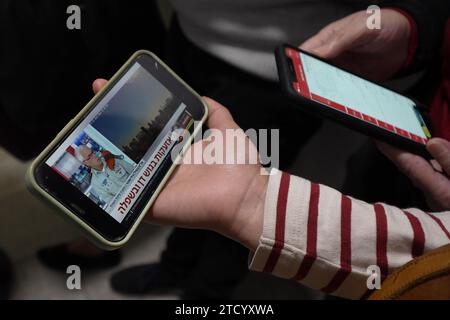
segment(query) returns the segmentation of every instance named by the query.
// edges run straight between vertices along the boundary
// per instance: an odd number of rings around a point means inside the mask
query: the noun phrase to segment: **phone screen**
[[[292,61],[296,77],[293,84],[295,90],[299,95],[317,102],[383,129],[390,131],[421,144],[426,144],[428,139],[431,138],[429,131],[413,100],[336,67],[304,53],[291,48],[286,48],[286,54]]]
[[[172,149],[183,140],[181,132],[189,130],[195,121],[183,101],[171,92],[138,62],[135,62],[103,97],[46,161],[45,164],[50,167],[106,213],[121,224],[133,208],[164,164],[172,160],[170,154]]]

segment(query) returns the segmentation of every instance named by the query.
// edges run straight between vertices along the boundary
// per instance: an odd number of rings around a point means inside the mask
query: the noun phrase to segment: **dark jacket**
[[[418,28],[418,49],[416,53],[414,61],[410,68],[410,71],[419,71],[429,66],[441,58],[445,25],[450,13],[450,1],[446,0],[386,0],[381,2],[383,6],[391,6],[399,8],[407,12],[412,16],[416,23]]]
[[[25,160],[35,156],[54,136],[92,97],[91,84],[94,79],[100,77],[109,78],[126,60],[137,49],[148,49],[160,55],[165,37],[165,32],[155,1],[124,0],[2,0],[0,3],[0,144],[16,156]],[[68,6],[73,4],[81,6],[81,30],[69,30],[65,25],[69,16],[66,12]]]

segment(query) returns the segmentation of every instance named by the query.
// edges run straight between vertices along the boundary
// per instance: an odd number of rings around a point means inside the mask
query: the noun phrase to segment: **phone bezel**
[[[427,109],[415,99],[401,93],[375,81],[369,80],[345,68],[340,67],[322,58],[301,49],[286,44],[276,48],[275,53],[280,84],[284,92],[305,112],[312,115],[324,117],[342,124],[366,135],[396,146],[402,149],[419,155],[427,159],[432,158],[427,151],[425,145],[402,136],[394,132],[382,128],[361,119],[352,116],[300,95],[296,92],[292,84],[292,79],[289,66],[290,59],[286,53],[286,48],[292,49],[317,59],[323,62],[388,90],[396,93],[413,101],[421,115],[428,129],[432,134],[428,118],[424,113]]]
[[[54,143],[52,148],[48,150],[35,167],[32,173],[35,181],[40,188],[96,232],[108,242],[117,243],[123,240],[129,233],[153,196],[174,165],[168,156],[161,165],[155,174],[155,178],[150,182],[140,198],[137,206],[133,208],[133,213],[119,223],[71,184],[63,178],[45,163],[47,160],[90,113],[131,67],[138,62],[170,91],[180,99],[187,107],[195,121],[202,122],[207,112],[205,105],[197,95],[169,69],[160,61],[145,51],[135,55],[107,85],[102,91],[91,100],[88,109],[83,109],[82,114],[78,115],[77,120],[70,124],[70,128],[64,129],[65,133]],[[195,131],[197,127],[191,127],[191,134]]]

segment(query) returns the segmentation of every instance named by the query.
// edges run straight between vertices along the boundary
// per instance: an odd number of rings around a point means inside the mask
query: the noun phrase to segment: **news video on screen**
[[[190,129],[194,121],[183,102],[170,92],[139,63],[135,63],[95,107],[90,113],[45,163],[54,170],[117,221],[121,223],[133,207],[164,161],[170,160],[170,153],[174,146],[182,140],[180,132]]]

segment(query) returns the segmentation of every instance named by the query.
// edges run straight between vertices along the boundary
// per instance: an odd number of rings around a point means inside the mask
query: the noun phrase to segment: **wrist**
[[[253,251],[257,248],[263,228],[264,212],[264,207],[269,178],[268,176],[257,173],[253,179],[245,195],[242,200],[236,213],[234,221],[228,228],[227,236],[239,242],[246,247]]]
[[[395,12],[399,15],[399,19],[403,19],[404,32],[408,42],[407,47],[407,55],[403,65],[400,71],[402,71],[408,68],[412,65],[418,49],[418,29],[417,24],[411,14],[404,10],[396,7],[386,7],[381,10],[389,10]]]

